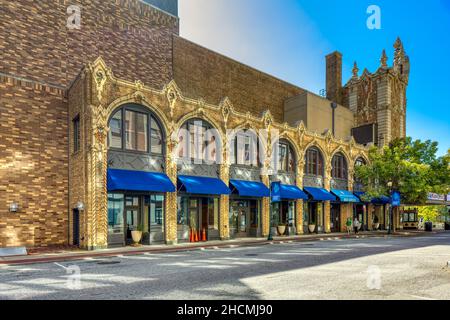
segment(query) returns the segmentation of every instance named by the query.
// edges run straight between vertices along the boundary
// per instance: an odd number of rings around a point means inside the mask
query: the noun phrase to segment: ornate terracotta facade
[[[223,163],[219,165],[219,178],[228,185],[229,179],[230,162],[227,151],[227,130],[241,128],[257,130],[264,129],[268,131],[277,130],[280,138],[289,141],[295,150],[297,161],[296,185],[303,188],[303,174],[305,151],[313,145],[323,153],[325,168],[324,187],[329,190],[331,180],[331,159],[338,152],[345,156],[349,167],[348,184],[352,186],[353,166],[357,158],[361,157],[367,160],[367,148],[356,144],[353,139],[345,141],[335,139],[330,132],[324,135],[309,132],[302,123],[296,127],[274,121],[269,110],[260,118],[246,112],[235,111],[240,108],[225,96],[219,105],[208,104],[200,97],[185,97],[173,80],[160,90],[149,87],[139,81],[133,82],[117,79],[100,58],[84,69],[69,91],[69,117],[73,118],[79,115],[81,123],[81,150],[75,154],[71,149],[70,161],[73,165],[70,168],[71,187],[69,191],[69,201],[72,208],[80,201],[86,205],[83,213],[81,234],[82,246],[91,249],[107,247],[107,188],[106,184],[107,166],[107,141],[108,119],[117,108],[128,103],[135,103],[146,107],[158,116],[167,134],[165,168],[165,172],[175,184],[177,173],[177,162],[173,152],[177,146],[177,132],[185,121],[193,118],[202,119],[212,124],[218,131],[223,142]],[[177,197],[176,193],[166,193],[165,210],[166,214],[165,233],[166,243],[172,244],[177,242],[176,230],[177,226],[176,217]],[[229,196],[220,196],[220,239],[229,239],[228,215],[229,211]],[[267,236],[269,229],[269,197],[262,200],[262,235]],[[303,210],[303,201],[298,199],[296,212],[297,234],[303,234],[302,214]],[[266,161],[261,172],[261,181],[269,187],[269,171],[270,161]],[[330,205],[328,201],[325,205],[325,231],[330,232],[329,214]],[[272,158],[272,148],[266,148],[267,160]],[[268,144],[272,144],[269,133]]]

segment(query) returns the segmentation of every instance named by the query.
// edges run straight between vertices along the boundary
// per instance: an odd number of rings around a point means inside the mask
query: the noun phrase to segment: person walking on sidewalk
[[[355,234],[359,234],[358,233],[360,227],[360,223],[357,217],[356,216],[353,222],[353,225]]]
[[[352,221],[350,217],[348,217],[346,223],[347,234],[350,235],[352,227]]]

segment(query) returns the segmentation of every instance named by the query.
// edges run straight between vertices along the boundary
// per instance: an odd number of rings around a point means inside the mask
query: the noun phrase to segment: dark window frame
[[[108,128],[110,127],[110,123],[113,117],[119,112],[121,113],[121,147],[119,148],[110,146],[109,133],[107,141],[108,149],[130,153],[144,154],[148,154],[158,156],[164,156],[166,151],[164,145],[165,147],[165,139],[166,135],[161,122],[156,114],[146,107],[141,105],[133,104],[128,104],[120,107],[115,110],[111,115],[108,121]],[[126,148],[125,138],[126,134],[125,125],[126,120],[125,119],[126,111],[129,111],[137,113],[146,114],[147,116],[147,124],[146,128],[147,142],[147,151],[142,151],[130,149]],[[153,121],[155,121],[160,131],[161,135],[161,153],[152,152],[151,136],[152,128],[151,128]]]
[[[323,156],[319,149],[315,147],[314,147],[307,149],[305,156],[305,161],[304,174],[307,175],[324,176],[324,163]]]
[[[276,151],[276,155],[278,163],[279,169],[278,167],[278,171],[288,173],[296,173],[296,155],[295,151],[290,142],[284,139],[280,139],[278,142],[274,147],[278,146],[278,147]],[[280,153],[282,146],[286,148],[286,158],[284,166],[287,170],[281,170],[281,164]],[[290,165],[292,159],[292,168],[290,168]]]
[[[348,179],[348,165],[345,157],[342,153],[338,153],[333,156],[332,161],[332,169],[331,174],[332,178],[346,180],[344,179]]]

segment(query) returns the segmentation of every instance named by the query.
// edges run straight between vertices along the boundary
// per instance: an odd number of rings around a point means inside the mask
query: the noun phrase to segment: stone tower
[[[342,89],[342,104],[349,107],[355,115],[355,126],[354,133],[358,131],[360,133],[354,135],[356,141],[362,143],[372,142],[379,146],[384,146],[394,139],[401,138],[406,136],[406,109],[407,103],[406,94],[409,78],[410,65],[409,58],[406,53],[399,37],[394,44],[395,51],[393,65],[388,66],[388,58],[384,49],[381,55],[379,68],[375,73],[371,73],[365,68],[360,76],[356,61],[353,68],[353,76]],[[367,136],[372,136],[373,141],[367,140]]]

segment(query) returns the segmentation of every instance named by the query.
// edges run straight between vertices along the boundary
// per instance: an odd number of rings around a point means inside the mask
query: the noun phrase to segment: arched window
[[[355,167],[358,167],[366,165],[366,161],[361,157],[359,157],[355,162]],[[356,173],[355,171],[354,180],[356,184],[360,184],[362,183],[361,179],[358,179],[356,175]]]
[[[259,167],[260,165],[259,151],[260,151],[258,135],[252,130],[241,130],[236,133],[232,139],[230,148],[231,154],[230,154],[232,161],[233,159],[233,164],[249,166],[255,167]]]
[[[337,153],[332,159],[332,178],[341,179],[347,179],[348,175],[347,174],[348,170],[347,169],[347,162],[343,154],[341,153]]]
[[[110,119],[109,123],[108,144],[109,148],[127,151],[149,153],[159,155],[163,154],[163,132],[160,123],[151,111],[142,106],[131,104],[122,107],[116,111]]]
[[[218,163],[220,156],[220,148],[221,144],[219,132],[209,123],[200,119],[190,119],[183,124],[178,134],[178,157],[182,159],[189,159],[194,160],[194,163],[200,162],[209,164]]]
[[[312,175],[323,176],[324,172],[324,164],[323,157],[320,151],[316,147],[312,147],[307,150],[305,157],[305,168],[304,173],[308,175]]]
[[[363,158],[359,157],[355,162],[355,167],[366,165],[366,161]]]
[[[277,167],[279,171],[282,171],[291,173],[296,171],[296,160],[295,153],[293,148],[289,142],[285,140],[280,140],[275,146],[279,145],[278,146],[278,152],[274,154],[277,155]]]

